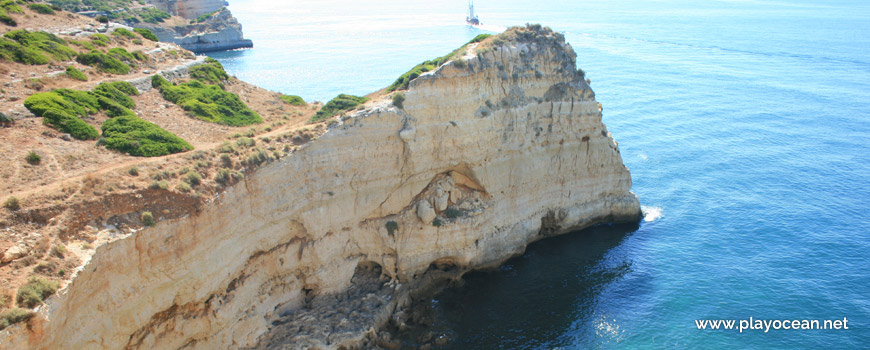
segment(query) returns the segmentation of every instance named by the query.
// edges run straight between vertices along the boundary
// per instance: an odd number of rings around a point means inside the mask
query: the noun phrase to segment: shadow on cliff
[[[431,313],[433,327],[427,332],[404,335],[405,345],[415,345],[426,339],[444,337],[450,341],[433,342],[433,349],[524,349],[553,348],[562,345],[558,339],[562,339],[574,329],[593,322],[598,297],[609,285],[631,271],[631,260],[611,252],[639,228],[638,224],[622,225],[603,225],[542,240],[531,245],[522,256],[509,260],[497,270],[472,272],[464,276],[459,285],[445,289],[432,300]]]

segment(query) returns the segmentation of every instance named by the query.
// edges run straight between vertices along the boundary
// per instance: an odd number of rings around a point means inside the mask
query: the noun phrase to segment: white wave
[[[649,157],[645,154],[639,154],[639,157],[645,161],[648,161]]]
[[[662,208],[658,207],[650,206],[643,206],[642,204],[641,209],[644,216],[644,222],[652,222],[657,220],[661,218],[663,214],[662,213]]]

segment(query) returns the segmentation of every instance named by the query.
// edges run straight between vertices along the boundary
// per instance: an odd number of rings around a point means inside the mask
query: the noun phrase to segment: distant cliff
[[[221,10],[225,5],[225,1],[221,0],[149,0],[149,2],[158,8],[171,14],[180,16],[189,19],[195,19],[200,16]]]
[[[140,23],[134,26],[147,28],[156,34],[161,41],[172,42],[186,49],[199,53],[204,52],[228,50],[253,47],[252,41],[244,38],[241,25],[225,6],[225,1],[209,0],[149,0],[154,6],[175,16],[179,16],[192,21],[182,25],[175,25]]]
[[[251,347],[314,348],[325,349],[358,348],[419,290],[474,269],[495,266],[520,253],[533,241],[600,223],[638,221],[641,215],[638,198],[630,191],[632,182],[617,145],[603,123],[600,104],[575,63],[575,53],[560,34],[539,26],[509,29],[506,33],[463,48],[448,62],[411,80],[400,108],[383,94],[351,114],[338,118],[327,132],[289,156],[261,168],[190,216],[166,221],[100,247],[75,280],[24,327],[16,327],[3,344],[27,349],[230,349]]]

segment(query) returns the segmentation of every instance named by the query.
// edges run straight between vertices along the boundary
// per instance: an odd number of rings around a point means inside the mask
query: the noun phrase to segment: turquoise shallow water
[[[464,286],[448,289],[433,301],[441,327],[451,336],[453,349],[658,349],[662,348],[749,349],[854,349],[870,347],[870,75],[870,4],[863,1],[551,1],[508,1],[476,1],[486,30],[528,22],[545,24],[565,33],[604,108],[604,121],[617,140],[649,219],[636,227],[601,227],[534,244],[524,256],[509,262],[498,271],[468,275]],[[230,6],[255,44],[255,49],[214,54],[234,76],[268,88],[323,102],[341,92],[364,94],[385,86],[415,63],[448,52],[483,31],[463,26],[464,2],[406,2],[299,1],[278,5],[264,0],[234,1]],[[766,319],[849,319],[850,330],[697,331],[694,319],[745,319],[750,317]]]

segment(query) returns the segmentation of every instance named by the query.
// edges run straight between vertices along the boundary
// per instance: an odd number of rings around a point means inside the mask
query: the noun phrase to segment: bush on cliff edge
[[[325,105],[307,122],[314,123],[350,110],[368,101],[369,99],[365,97],[356,96],[345,94],[340,94]]]

